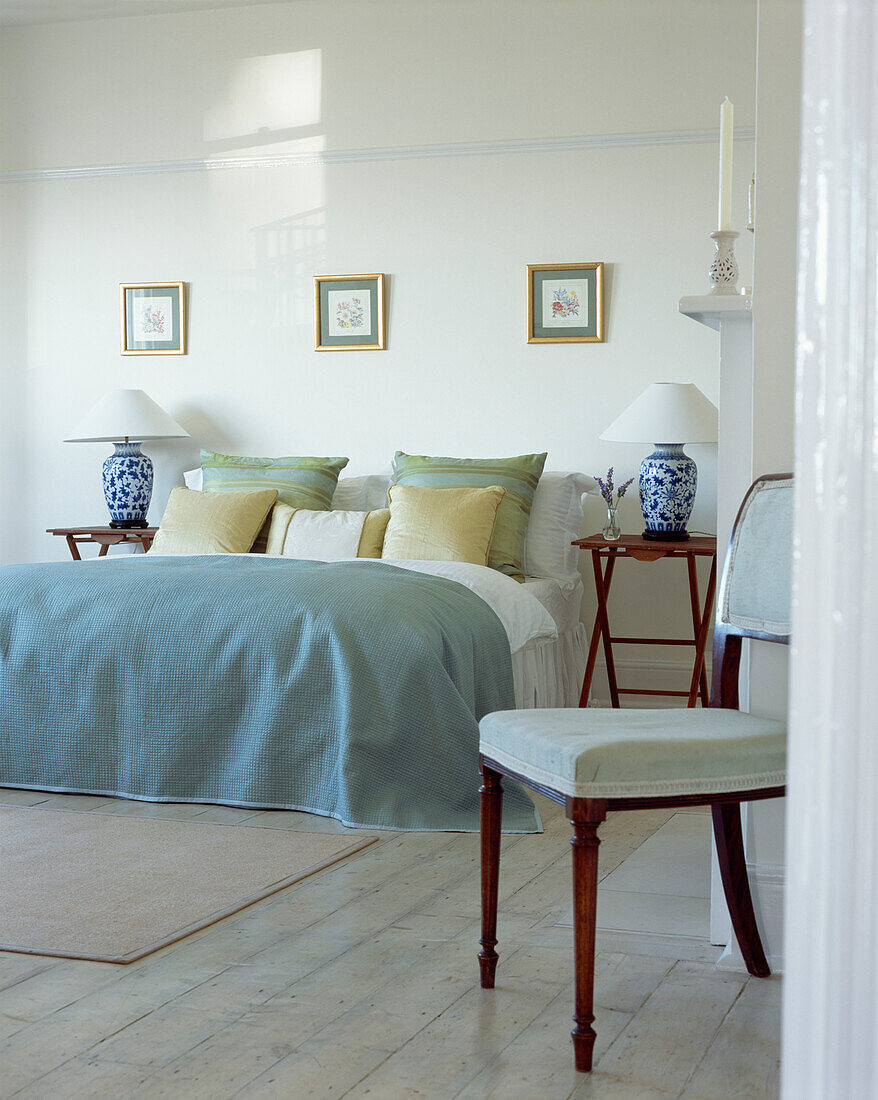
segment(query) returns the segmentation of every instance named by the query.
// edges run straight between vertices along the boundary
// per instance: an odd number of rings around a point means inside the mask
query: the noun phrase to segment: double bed
[[[485,566],[454,562],[366,560],[308,561],[258,554],[166,556],[113,556],[94,562],[6,566],[0,573],[0,785],[141,799],[305,810],[367,828],[478,830],[478,720],[492,709],[576,705],[584,665],[585,633],[579,618],[581,583],[569,575],[517,581]],[[504,827],[517,831],[538,830],[540,821],[526,793],[512,789],[506,803]]]

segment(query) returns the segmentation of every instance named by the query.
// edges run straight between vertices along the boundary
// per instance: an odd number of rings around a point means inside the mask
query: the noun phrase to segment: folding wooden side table
[[[98,544],[100,548],[98,557],[106,556],[110,547],[123,543],[131,543],[142,546],[144,553],[149,550],[158,528],[154,527],[122,529],[97,525],[90,527],[47,529],[47,533],[65,538],[72,557],[76,561],[81,560],[79,545],[86,543]]]
[[[579,706],[587,706],[595,667],[599,642],[603,641],[612,708],[620,708],[619,695],[649,695],[686,697],[688,707],[695,707],[700,696],[703,707],[709,706],[709,693],[704,665],[704,655],[716,583],[717,544],[714,536],[692,536],[685,542],[661,542],[644,539],[641,535],[622,535],[618,541],[609,542],[599,533],[571,543],[582,549],[591,551],[597,599],[597,612],[592,633]],[[616,637],[611,635],[608,618],[607,599],[617,558],[631,558],[644,563],[666,558],[685,558],[687,563],[693,630],[693,639],[675,639],[648,637]],[[613,656],[613,644],[694,646],[695,656],[689,691],[652,690],[618,687]],[[711,567],[704,603],[700,606],[696,568],[696,557],[711,557]],[[602,558],[608,559],[604,568],[601,563]]]

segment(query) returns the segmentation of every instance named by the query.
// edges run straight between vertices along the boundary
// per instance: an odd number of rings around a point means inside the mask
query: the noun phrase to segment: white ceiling
[[[173,12],[194,11],[249,6],[276,2],[280,0],[0,0],[0,25],[17,25],[55,23]]]

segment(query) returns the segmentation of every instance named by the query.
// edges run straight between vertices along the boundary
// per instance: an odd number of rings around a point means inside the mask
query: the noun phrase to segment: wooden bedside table
[[[98,557],[106,556],[110,546],[128,542],[142,545],[144,553],[149,550],[158,527],[117,529],[106,526],[93,526],[72,528],[47,529],[48,534],[65,537],[72,557],[76,561],[82,560],[78,548],[79,544],[92,543],[100,545]]]
[[[700,693],[703,707],[709,706],[709,693],[704,665],[704,654],[715,590],[717,546],[715,536],[693,536],[685,542],[661,542],[645,539],[639,535],[622,535],[618,541],[609,542],[600,533],[571,542],[574,546],[591,551],[597,600],[597,611],[592,633],[579,706],[587,706],[594,672],[599,642],[603,640],[612,708],[620,708],[619,696],[624,694],[637,695],[676,696],[687,698],[687,707],[695,707]],[[611,635],[608,618],[607,601],[616,560],[620,558],[632,558],[643,563],[665,558],[685,558],[687,562],[693,630],[693,639],[674,639],[647,637],[615,637]],[[689,691],[650,690],[617,687],[612,644],[633,644],[695,646],[695,656]],[[711,568],[704,604],[700,608],[696,567],[696,557],[711,557]],[[601,565],[601,558],[607,558],[605,569]]]

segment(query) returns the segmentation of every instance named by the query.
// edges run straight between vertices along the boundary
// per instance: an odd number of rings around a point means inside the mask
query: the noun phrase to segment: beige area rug
[[[227,825],[23,807],[0,807],[0,946],[3,950],[128,964],[349,856],[379,839],[375,835],[326,834],[238,825]]]

